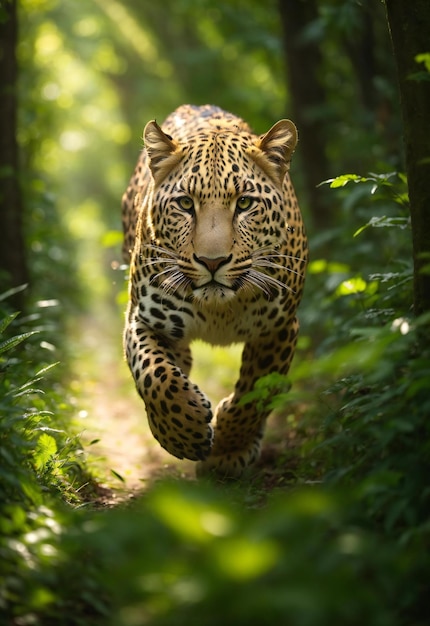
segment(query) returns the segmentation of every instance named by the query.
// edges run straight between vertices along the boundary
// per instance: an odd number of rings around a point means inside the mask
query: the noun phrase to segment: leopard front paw
[[[210,403],[197,387],[193,387],[188,393],[177,396],[171,401],[164,399],[156,405],[150,400],[146,401],[146,406],[150,428],[154,437],[164,449],[174,456],[181,459],[185,458],[194,461],[201,461],[207,458],[210,453],[214,436],[213,429],[210,423],[212,419],[212,413]]]

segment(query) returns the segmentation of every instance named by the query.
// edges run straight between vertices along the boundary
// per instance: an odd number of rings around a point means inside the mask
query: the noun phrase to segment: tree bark
[[[330,173],[326,151],[326,142],[323,133],[323,123],[315,117],[315,113],[327,99],[321,80],[322,55],[316,43],[304,42],[302,38],[304,28],[318,17],[316,2],[307,0],[278,0],[283,34],[283,44],[286,63],[287,81],[290,90],[292,107],[292,117],[299,130],[299,147],[310,209],[314,224],[317,229],[326,228],[333,222],[332,201],[328,190],[316,186],[330,177]]]
[[[406,172],[408,178],[414,262],[414,308],[416,315],[430,310],[430,272],[424,273],[423,268],[430,265],[430,81],[411,79],[411,75],[425,68],[416,63],[415,58],[418,53],[430,53],[430,4],[428,0],[385,0],[394,53],[397,66],[403,120],[406,163]]]
[[[17,83],[18,71],[16,55],[17,35],[17,11],[16,0],[12,0],[4,4],[0,24],[0,176],[0,231],[2,241],[0,247],[0,288],[1,292],[28,282],[28,278],[22,222],[22,200],[19,179],[17,132]],[[22,308],[23,302],[23,293],[17,293],[10,300],[16,308]]]

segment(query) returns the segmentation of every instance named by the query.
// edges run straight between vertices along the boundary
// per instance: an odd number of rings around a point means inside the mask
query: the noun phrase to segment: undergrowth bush
[[[362,275],[363,294],[358,307],[356,298],[350,318],[345,318],[343,332],[347,331],[350,338],[351,362],[345,365],[345,372],[325,393],[339,399],[334,411],[326,416],[323,426],[323,440],[318,449],[325,454],[326,483],[339,485],[355,491],[361,520],[403,543],[422,541],[425,546],[429,539],[430,490],[426,481],[430,471],[430,389],[428,384],[430,372],[430,314],[425,314],[417,318],[412,315],[412,267],[405,260],[405,250],[410,244],[409,218],[405,215],[407,195],[390,177],[372,177],[344,176],[332,182],[334,187],[350,182],[373,185],[370,192],[391,200],[391,213],[374,215],[365,226],[357,231],[357,236],[370,233],[368,228],[378,228],[376,250],[389,250],[389,263],[384,266],[379,255],[366,262],[367,275]]]
[[[43,353],[52,354],[46,347],[46,328],[47,314],[36,312],[21,319],[17,313],[10,313],[7,304],[8,292],[0,297],[0,524],[0,618],[0,624],[13,624],[17,608],[24,605],[27,613],[37,589],[28,584],[27,573],[37,573],[39,564],[44,562],[50,549],[46,542],[56,526],[55,515],[51,508],[51,502],[79,503],[78,490],[89,481],[79,440],[70,424],[73,409],[65,399],[65,393],[59,377],[53,375],[55,364],[43,363],[47,358]]]
[[[75,491],[79,484],[75,484],[83,465],[83,453],[78,437],[72,434],[71,421],[73,407],[67,402],[65,391],[59,376],[55,376],[55,368],[59,363],[49,363],[52,345],[46,341],[46,313],[35,312],[20,320],[19,313],[11,313],[1,306],[8,298],[0,297],[0,311],[2,318],[0,324],[0,404],[2,415],[1,426],[1,447],[2,463],[0,469],[2,478],[1,489],[2,502],[27,500],[34,503],[40,502],[40,491],[50,491],[55,495],[57,491],[66,500],[75,498]]]
[[[317,340],[317,356],[344,344],[349,340],[352,326],[356,321],[366,324],[389,322],[400,309],[403,314],[411,310],[412,300],[412,246],[406,181],[403,175],[393,172],[386,174],[370,174],[364,177],[356,175],[344,175],[328,182],[338,196],[337,203],[341,204],[341,213],[336,226],[315,235],[311,241],[311,261],[308,269],[304,301],[299,312],[303,335],[309,333]]]

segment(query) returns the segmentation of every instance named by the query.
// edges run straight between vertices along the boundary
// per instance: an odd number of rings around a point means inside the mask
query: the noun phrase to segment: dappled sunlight
[[[124,39],[139,55],[141,62],[149,64],[160,77],[165,79],[171,77],[173,73],[173,68],[166,58],[163,58],[160,51],[155,43],[155,39],[152,33],[146,29],[143,22],[139,23],[123,3],[113,0],[95,0],[101,10],[107,14],[111,20],[119,29]]]

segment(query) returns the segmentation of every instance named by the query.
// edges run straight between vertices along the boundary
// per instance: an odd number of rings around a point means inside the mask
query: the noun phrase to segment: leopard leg
[[[257,379],[263,376],[275,372],[285,375],[288,371],[294,354],[299,326],[298,321],[295,317],[291,322],[269,337],[254,343],[246,343],[243,351],[240,375],[233,394],[221,401],[216,410],[216,423],[214,441],[210,455],[206,460],[198,465],[197,471],[198,475],[213,472],[221,476],[235,477],[240,475],[246,467],[252,464],[259,458],[266,420],[271,411],[257,411],[256,402],[241,403],[242,396],[251,391]]]
[[[209,423],[212,418],[210,402],[197,386],[192,383],[187,375],[192,364],[188,345],[175,344],[154,331],[138,318],[127,323],[124,335],[124,343],[127,361],[135,381],[138,392],[144,401],[151,431],[162,447],[177,458],[187,458],[191,460],[204,460],[208,455],[212,444],[213,430]]]

